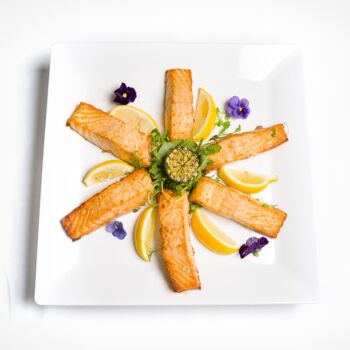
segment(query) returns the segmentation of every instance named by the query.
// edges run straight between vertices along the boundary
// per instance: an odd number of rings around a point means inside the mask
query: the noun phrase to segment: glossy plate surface
[[[201,305],[279,303],[315,302],[318,296],[315,237],[314,232],[306,124],[305,119],[302,71],[300,52],[291,46],[208,44],[67,44],[54,46],[51,61],[42,183],[35,297],[36,303],[44,305]],[[65,126],[66,121],[81,100],[107,111],[113,108],[112,93],[123,81],[137,89],[138,97],[134,105],[150,113],[159,125],[163,126],[164,74],[167,69],[179,67],[192,69],[194,98],[196,102],[198,88],[203,87],[212,95],[217,105],[222,109],[226,100],[234,94],[250,100],[251,113],[248,119],[240,122],[243,131],[254,129],[258,125],[266,126],[281,122],[285,123],[290,141],[276,149],[247,160],[234,163],[232,167],[279,176],[279,181],[257,195],[264,201],[275,204],[288,213],[288,217],[277,239],[264,248],[259,258],[250,256],[243,260],[237,256],[223,256],[215,254],[203,247],[191,233],[191,237],[203,290],[177,294],[170,290],[159,255],[154,253],[151,263],[146,263],[138,257],[133,245],[133,229],[138,213],[132,213],[120,218],[129,234],[123,242],[101,229],[72,244],[62,229],[59,220],[82,202],[107,185],[101,184],[86,188],[81,181],[86,172],[96,163],[115,158],[89,143]],[[255,233],[228,220],[208,212],[209,217],[237,242],[242,243]]]

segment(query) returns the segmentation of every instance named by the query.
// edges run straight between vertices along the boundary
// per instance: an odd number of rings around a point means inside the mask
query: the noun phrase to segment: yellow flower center
[[[122,95],[124,98],[127,98],[127,93],[124,92]]]
[[[241,107],[239,107],[239,112],[242,112],[243,110],[243,108]]]

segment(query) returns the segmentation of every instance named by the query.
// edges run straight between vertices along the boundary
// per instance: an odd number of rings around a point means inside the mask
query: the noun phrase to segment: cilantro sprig
[[[220,129],[218,133],[218,136],[220,136],[224,134],[226,130],[230,128],[231,124],[230,116],[225,112],[223,112],[218,108],[216,108],[216,116],[217,120],[215,125],[219,127]]]
[[[216,108],[216,123],[215,125],[220,128],[217,134],[210,138],[210,140],[215,141],[219,139],[221,138],[219,137],[227,136],[241,131],[241,125],[239,124],[234,131],[230,132],[226,132],[231,126],[231,119],[229,115],[225,112],[223,112],[218,108]]]
[[[155,199],[157,195],[165,189],[170,189],[177,195],[178,195],[185,191],[189,193],[192,191],[200,179],[204,174],[204,169],[213,162],[209,160],[209,156],[218,152],[221,150],[221,146],[215,142],[203,144],[203,141],[197,143],[190,139],[170,141],[168,132],[167,131],[162,135],[157,128],[151,132],[152,139],[151,148],[151,165],[148,170],[153,182],[154,189],[152,195],[153,199]],[[199,160],[199,164],[197,174],[192,180],[182,183],[171,180],[167,174],[164,165],[164,161],[166,157],[171,151],[178,147],[186,147],[196,154]]]

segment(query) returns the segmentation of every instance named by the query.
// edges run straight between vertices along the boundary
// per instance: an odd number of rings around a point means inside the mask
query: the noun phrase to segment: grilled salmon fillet
[[[166,83],[165,102],[165,127],[169,132],[170,140],[181,139],[186,139],[191,137],[194,124],[193,96],[192,93],[192,77],[191,70],[187,69],[173,69],[166,71]]]
[[[228,163],[247,158],[272,149],[280,145],[288,140],[283,124],[278,124],[267,128],[263,128],[252,131],[229,135],[219,140],[218,143],[221,147],[221,151],[208,157],[214,162],[204,170],[207,172],[216,169],[227,163]]]
[[[189,203],[187,194],[183,193],[177,197],[171,190],[166,190],[159,197],[159,208],[158,213],[159,217],[160,233],[162,240],[162,255],[174,289],[176,292],[180,292],[192,289],[200,289],[200,282],[194,259],[194,251],[191,245],[189,235]]]
[[[103,150],[112,153],[117,157],[129,163],[135,161],[135,157],[140,161],[143,166],[148,167],[150,164],[150,151],[151,137],[137,130],[132,126],[118,119],[91,105],[82,102],[78,106],[73,114],[67,121],[67,126],[69,126],[83,137]]]
[[[206,208],[218,214],[233,220],[255,231],[270,237],[276,238],[288,214],[276,208],[264,207],[262,203],[254,198],[235,189],[224,185],[206,177],[204,177],[198,182],[197,186],[190,196],[190,200],[197,203]]]
[[[61,222],[66,232],[73,241],[77,240],[86,235],[94,231],[104,225],[142,205],[147,201],[148,195],[152,188],[152,181],[147,171],[142,168],[129,175],[118,182],[112,184],[83,203],[62,219]]]

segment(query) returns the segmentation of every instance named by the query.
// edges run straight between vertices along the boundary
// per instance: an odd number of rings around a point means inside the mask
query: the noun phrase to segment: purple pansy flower
[[[246,119],[250,113],[249,102],[248,100],[244,98],[240,99],[236,96],[232,96],[229,100],[226,105],[226,113],[230,116],[235,118]]]
[[[119,238],[117,239],[123,240],[126,236],[127,233],[126,232],[124,228],[122,223],[118,221],[113,221],[106,226],[106,231],[112,233],[113,236]]]
[[[239,250],[240,257],[243,258],[252,253],[256,256],[257,256],[258,252],[266,245],[270,242],[264,237],[259,238],[255,237],[250,237],[246,242],[246,243],[241,246]]]
[[[131,102],[134,102],[137,96],[135,88],[129,87],[123,82],[120,86],[119,88],[114,91],[115,96],[114,101],[120,104],[125,105]]]

